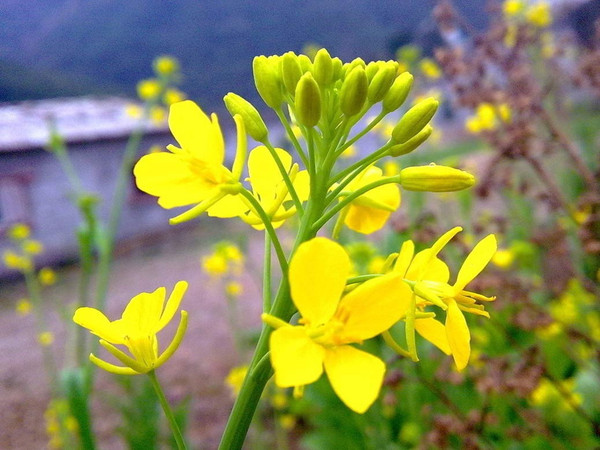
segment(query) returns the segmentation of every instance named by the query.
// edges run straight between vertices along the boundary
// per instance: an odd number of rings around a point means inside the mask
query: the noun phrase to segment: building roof
[[[25,101],[16,103],[0,103],[0,152],[19,151],[43,147],[48,143],[50,123],[54,124],[59,133],[67,143],[94,141],[108,139],[127,138],[139,125],[140,119],[132,116],[131,112],[132,108],[141,108],[141,103],[120,97],[91,97],[63,98]],[[144,126],[146,132],[155,133],[168,132],[168,127],[165,121],[159,123],[147,120]]]

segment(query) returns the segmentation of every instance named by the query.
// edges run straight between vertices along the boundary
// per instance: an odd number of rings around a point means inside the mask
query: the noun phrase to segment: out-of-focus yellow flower
[[[295,426],[297,421],[296,417],[292,414],[283,414],[278,418],[280,426],[285,430],[288,431],[292,430]]]
[[[387,184],[375,188],[358,197],[345,208],[345,215],[344,222],[351,230],[364,234],[370,234],[382,228],[390,216],[392,212],[396,211],[400,205],[401,201],[400,191],[397,185],[393,184]],[[346,187],[340,197],[344,197],[357,190],[382,178],[382,170],[374,166],[370,166],[353,179]]]
[[[153,63],[154,69],[157,74],[165,76],[171,75],[179,71],[179,63],[176,59],[171,56],[160,56],[155,59]]]
[[[153,100],[157,99],[161,93],[162,89],[162,85],[158,80],[154,79],[147,79],[145,80],[141,80],[137,85],[137,90],[139,98],[146,101]]]
[[[182,92],[176,89],[172,88],[167,88],[163,96],[163,103],[169,106],[172,104],[185,100],[185,94]]]
[[[422,72],[427,78],[435,80],[440,78],[442,74],[440,67],[438,66],[436,62],[429,58],[423,58],[420,63],[420,68]]]
[[[386,177],[397,175],[400,173],[400,167],[396,160],[388,160],[384,162],[383,167],[383,175]]]
[[[223,166],[225,147],[217,117],[214,113],[210,119],[194,102],[188,100],[171,105],[169,116],[169,128],[182,148],[171,145],[167,146],[168,152],[155,153],[143,156],[134,167],[134,173],[138,189],[158,197],[159,205],[168,209],[176,207],[197,204],[190,210],[171,220],[172,224],[193,218],[205,211],[210,215],[221,217],[235,217],[246,211],[248,207],[236,196],[242,165],[239,169],[240,173],[234,175],[230,170]],[[243,122],[235,121],[238,128],[238,152],[245,153],[245,134]]]
[[[238,297],[243,293],[243,288],[242,284],[236,281],[232,281],[226,284],[225,288],[226,294],[231,297],[237,298]]]
[[[90,354],[90,360],[99,367],[111,373],[129,375],[149,372],[157,368],[169,359],[177,349],[183,338],[187,327],[187,312],[182,310],[179,326],[172,341],[162,354],[158,355],[158,344],[157,333],[167,325],[176,313],[188,285],[186,281],[178,281],[175,286],[165,306],[166,289],[162,287],[151,293],[142,293],[135,296],[128,304],[119,320],[111,321],[101,312],[95,308],[85,307],[78,308],[74,314],[73,321],[99,337],[101,345],[127,367],[116,366]],[[128,355],[114,345],[125,345],[132,356]]]
[[[44,248],[42,243],[36,240],[25,240],[22,244],[22,250],[27,254],[31,255],[35,255],[39,254],[43,252]]]
[[[340,156],[342,158],[347,159],[355,157],[357,154],[357,150],[355,145],[352,145],[350,146],[344,150]]]
[[[30,314],[30,313],[32,309],[32,305],[28,298],[21,298],[17,303],[15,309],[18,315],[23,316]]]
[[[51,345],[54,341],[54,335],[52,332],[48,331],[43,331],[45,332],[41,332],[38,336],[38,341],[42,346],[46,347]]]
[[[367,267],[368,273],[374,274],[383,273],[384,273],[384,269],[386,261],[386,260],[387,259],[382,256],[375,256],[369,261],[368,268]]]
[[[46,425],[46,429],[49,439],[48,447],[58,449],[71,448],[75,441],[75,434],[79,428],[77,420],[69,413],[69,406],[66,400],[62,399],[52,399],[49,404],[48,407],[44,413],[44,417]],[[70,444],[69,446],[63,441],[63,437],[67,437],[64,432],[65,430],[72,435],[68,436]],[[72,442],[69,438],[73,438]]]
[[[210,275],[215,276],[221,276],[227,273],[229,268],[225,256],[219,253],[213,253],[213,254],[203,257],[202,262],[203,269]]]
[[[358,413],[364,413],[378,397],[385,370],[385,363],[378,358],[351,345],[358,344],[381,333],[389,328],[404,315],[408,306],[397,302],[397,294],[404,291],[410,294],[410,289],[397,274],[389,274],[367,281],[342,297],[351,265],[350,257],[339,244],[325,238],[317,237],[300,245],[290,262],[289,273],[291,297],[301,316],[298,326],[294,326],[267,314],[263,314],[263,321],[275,328],[270,337],[270,355],[277,386],[298,388],[317,381],[325,370],[335,393],[349,408]]]
[[[549,31],[547,31],[542,33],[540,38],[542,47],[541,51],[543,58],[552,58],[556,51],[556,47],[553,34]]]
[[[503,11],[505,16],[510,17],[514,17],[520,15],[524,11],[525,7],[525,3],[521,0],[506,0],[503,4]]]
[[[501,121],[507,123],[511,121],[511,114],[510,107],[505,102],[498,105],[494,105],[489,103],[480,103],[477,107],[474,115],[468,118],[465,124],[467,130],[472,133],[478,133],[483,131],[496,129]]]
[[[269,398],[270,402],[274,409],[281,410],[287,407],[289,403],[288,397],[283,389],[276,387],[272,394]]]
[[[8,237],[14,240],[18,241],[26,239],[30,236],[31,231],[29,226],[23,223],[17,223],[9,228],[7,232]]]
[[[18,270],[23,272],[28,271],[32,269],[32,263],[30,259],[26,256],[20,255],[11,250],[6,250],[3,255],[3,261],[7,268]]]
[[[527,10],[525,14],[527,21],[536,27],[543,28],[547,27],[552,24],[553,19],[551,9],[549,3],[542,1],[530,6]]]
[[[518,30],[517,25],[513,23],[509,23],[507,26],[505,35],[504,36],[504,45],[508,48],[512,48],[516,45]]]
[[[506,269],[510,267],[514,261],[515,255],[513,251],[509,249],[499,249],[492,258],[492,263],[498,267],[504,269]]]
[[[160,124],[164,122],[166,119],[166,113],[163,107],[156,105],[150,109],[149,116],[151,121],[156,124]]]
[[[543,406],[552,403],[558,404],[563,410],[572,410],[575,405],[581,405],[583,400],[581,394],[575,392],[575,381],[573,378],[564,380],[558,380],[554,382],[542,377],[538,386],[531,394],[530,399],[531,403],[537,406]],[[565,394],[569,396],[568,401],[564,398]],[[558,387],[556,385],[560,386],[560,392]]]
[[[545,327],[536,330],[536,334],[540,339],[544,340],[548,340],[560,334],[564,329],[563,325],[557,322],[552,322],[551,324]]]
[[[225,383],[230,390],[233,398],[237,397],[242,385],[248,371],[248,366],[245,365],[232,368],[228,374],[225,379]]]
[[[137,119],[141,118],[143,114],[143,108],[137,105],[133,104],[127,104],[125,107],[125,111],[126,115],[132,118]]]
[[[41,268],[38,274],[39,283],[45,286],[49,286],[55,284],[57,279],[57,276],[55,271],[48,267]]]

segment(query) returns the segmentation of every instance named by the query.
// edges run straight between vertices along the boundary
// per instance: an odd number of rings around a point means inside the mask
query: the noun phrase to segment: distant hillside
[[[290,50],[299,51],[306,42],[314,42],[326,47],[335,55],[348,60],[358,56],[368,59],[392,57],[395,47],[417,36],[427,36],[434,28],[430,14],[435,0],[385,0],[144,0],[39,0],[32,2],[17,0],[1,0],[0,5],[0,60],[17,64],[41,75],[40,88],[48,87],[48,96],[58,92],[77,93],[86,89],[97,92],[118,90],[126,94],[133,94],[136,80],[149,76],[151,59],[160,54],[173,54],[181,60],[185,77],[183,89],[191,96],[214,109],[220,105],[222,96],[231,90],[251,98],[256,95],[251,81],[251,60],[254,55],[280,53]],[[462,0],[454,3],[472,6],[464,9],[476,26],[481,24],[484,2]],[[38,96],[39,89],[25,88],[13,91],[11,95]],[[7,92],[4,86],[8,78],[0,69],[0,95]],[[36,80],[32,79],[25,84],[34,86]]]

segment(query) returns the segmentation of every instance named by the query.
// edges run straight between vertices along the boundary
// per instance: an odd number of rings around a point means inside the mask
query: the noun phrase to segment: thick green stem
[[[168,420],[170,428],[179,450],[184,450],[187,448],[185,442],[174,415],[157,378],[154,370],[147,373],[164,412]]]

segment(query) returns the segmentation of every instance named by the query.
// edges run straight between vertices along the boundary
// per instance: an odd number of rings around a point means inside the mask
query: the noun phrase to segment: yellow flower
[[[179,326],[172,341],[162,354],[158,355],[158,342],[156,334],[168,324],[178,310],[180,303],[188,285],[186,281],[178,281],[175,286],[165,306],[166,289],[162,287],[151,293],[140,293],[129,302],[122,315],[121,319],[111,321],[101,312],[95,308],[83,307],[77,309],[73,318],[74,322],[88,329],[94,334],[100,337],[100,344],[127,367],[116,366],[90,354],[90,360],[99,367],[112,373],[129,375],[148,372],[157,368],[172,356],[181,342],[185,333],[187,325],[187,312],[182,310]],[[128,355],[113,345],[125,345],[133,357]]]
[[[38,341],[42,346],[46,347],[51,345],[54,341],[54,335],[53,333],[49,331],[44,331],[46,332],[41,332],[38,336]]]
[[[230,388],[232,396],[234,399],[238,395],[248,370],[248,366],[238,366],[231,369],[225,380],[226,385]]]
[[[296,417],[292,414],[283,414],[277,419],[279,420],[279,424],[284,430],[288,431],[292,430],[295,427],[296,423]]]
[[[17,303],[15,308],[18,315],[23,316],[30,314],[30,313],[32,309],[32,305],[29,299],[23,298],[17,302]]]
[[[403,245],[394,270],[404,276],[405,280],[413,283],[413,290],[419,299],[421,308],[430,305],[437,305],[446,311],[446,319],[444,325],[432,317],[416,318],[414,325],[416,331],[447,354],[452,354],[458,370],[464,369],[469,361],[470,353],[470,333],[463,312],[467,312],[490,318],[489,315],[477,301],[493,301],[496,297],[489,297],[463,289],[487,266],[497,248],[495,236],[490,234],[480,241],[466,258],[458,273],[456,282],[452,285],[448,284],[449,270],[446,264],[436,256],[439,252],[462,228],[455,227],[440,237],[432,247],[416,254],[413,259],[414,244]]]
[[[3,261],[7,268],[18,270],[23,272],[28,271],[32,269],[32,265],[31,261],[28,257],[20,255],[11,250],[6,250],[3,255]]]
[[[227,273],[229,268],[228,265],[227,260],[223,254],[217,252],[210,255],[203,257],[202,261],[202,265],[205,272],[212,276],[219,276],[223,275]]]
[[[506,0],[503,4],[503,11],[506,17],[513,17],[518,15],[522,13],[525,7],[524,1],[520,0]]]
[[[536,4],[529,7],[526,12],[526,18],[528,22],[537,27],[542,28],[548,27],[553,21],[551,9],[549,4],[545,2],[540,2]]]
[[[439,79],[442,73],[440,67],[432,59],[428,58],[424,58],[420,63],[420,68],[423,73],[427,78],[434,79]]]
[[[7,233],[10,238],[17,241],[25,239],[30,236],[30,228],[28,225],[21,223],[17,223],[9,228]]]
[[[135,119],[139,119],[142,117],[143,113],[143,108],[137,105],[133,104],[129,104],[125,106],[125,114],[130,117]]]
[[[25,253],[31,255],[35,255],[39,254],[43,252],[44,248],[42,243],[36,240],[27,240],[22,243],[22,248]]]
[[[277,387],[300,387],[317,381],[325,370],[335,393],[353,412],[364,413],[378,397],[385,370],[385,364],[380,359],[353,346],[377,335],[391,327],[405,312],[407,305],[399,304],[396,293],[411,290],[396,273],[369,280],[342,297],[351,265],[349,256],[340,245],[325,238],[317,237],[300,245],[290,263],[289,274],[291,297],[302,317],[296,327],[263,313],[263,321],[276,328],[270,336],[270,355]]]
[[[166,113],[165,111],[161,106],[155,105],[150,109],[149,116],[151,121],[156,124],[161,124],[165,121],[166,117]]]
[[[161,93],[162,87],[159,81],[155,79],[145,79],[147,80],[142,80],[137,84],[137,88],[138,96],[143,100],[153,100],[157,98]]]
[[[57,279],[57,276],[55,271],[48,267],[41,268],[38,274],[38,278],[40,283],[45,286],[49,286],[55,284]]]
[[[226,285],[225,290],[227,295],[231,297],[239,297],[243,292],[243,287],[241,283],[235,281],[231,281]]]
[[[182,92],[178,90],[173,88],[168,88],[165,92],[163,96],[163,102],[167,105],[169,105],[185,100],[185,94]]]
[[[499,267],[503,269],[509,268],[512,264],[515,258],[515,254],[512,250],[508,249],[499,249],[492,258],[492,263]]]
[[[269,217],[274,228],[281,226],[287,218],[291,217],[296,211],[295,206],[285,206],[292,200],[286,185],[274,159],[268,149],[264,146],[258,146],[251,151],[248,160],[249,181],[252,187],[253,194]],[[309,176],[306,170],[298,171],[298,164],[292,164],[292,156],[283,149],[277,148],[275,150],[283,166],[290,176],[295,190],[301,202],[305,201],[309,195]],[[256,229],[265,229],[261,218],[254,211],[250,210],[239,216],[241,219]]]
[[[174,58],[170,56],[160,56],[155,59],[153,63],[154,68],[155,72],[159,75],[171,75],[179,70],[179,65],[178,61]]]
[[[344,150],[340,156],[342,158],[347,159],[355,157],[357,154],[357,150],[355,145],[350,145],[349,147]]]
[[[134,174],[139,189],[151,195],[157,196],[159,205],[168,209],[176,207],[197,204],[194,208],[171,220],[172,223],[188,220],[206,211],[211,215],[219,217],[234,217],[246,211],[247,207],[234,195],[228,195],[239,183],[230,170],[223,166],[225,148],[222,134],[216,114],[212,114],[211,119],[192,101],[187,100],[171,105],[168,121],[170,129],[181,148],[171,145],[167,146],[168,152],[153,153],[143,156],[134,167]],[[238,144],[245,150],[245,134],[243,122],[235,121],[238,128]]]
[[[382,228],[392,213],[400,206],[401,198],[399,188],[394,184],[387,184],[375,188],[358,197],[345,208],[345,215],[344,222],[348,228],[363,234],[370,234]],[[345,196],[371,183],[383,178],[382,171],[379,167],[370,166],[353,179],[342,192],[340,196]]]

